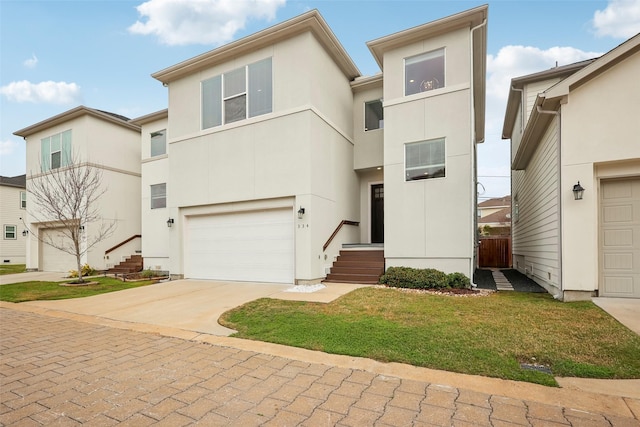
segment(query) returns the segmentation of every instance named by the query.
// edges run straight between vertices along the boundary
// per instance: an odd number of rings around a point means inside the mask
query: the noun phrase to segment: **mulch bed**
[[[527,276],[514,269],[499,269],[509,281],[513,287],[515,291],[521,292],[540,293],[546,293],[547,291]],[[492,271],[487,269],[476,269],[474,273],[474,283],[477,284],[478,289],[498,290],[496,284],[493,278]]]

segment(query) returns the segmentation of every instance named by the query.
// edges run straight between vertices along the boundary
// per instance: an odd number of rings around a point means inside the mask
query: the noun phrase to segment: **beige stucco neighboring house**
[[[640,69],[640,34],[598,58],[512,79],[502,137],[511,140],[512,159],[513,235],[513,266],[527,274],[558,298],[567,301],[590,298],[596,296],[640,298],[640,120],[640,87],[637,76]],[[578,185],[585,190],[581,200],[576,200],[573,189]]]
[[[161,267],[175,275],[190,278],[292,283],[314,283],[324,279],[345,245],[384,252],[385,266],[431,267],[473,276],[475,231],[476,144],[484,140],[484,115],[487,6],[483,6],[372,41],[368,45],[383,73],[365,78],[316,9],[153,74],[168,90],[168,110],[133,120],[142,127],[142,203],[143,253],[146,268]],[[146,151],[159,131],[164,131],[166,153],[154,155]]]
[[[4,264],[25,264],[26,254],[26,241],[27,239],[23,219],[26,215],[26,175],[10,177],[0,176],[0,224],[2,227],[2,238],[0,241],[0,261]]]
[[[54,169],[62,170],[73,161],[79,166],[88,166],[98,169],[102,176],[102,186],[106,191],[98,200],[96,207],[101,216],[100,222],[86,223],[83,218],[78,218],[84,244],[92,239],[103,222],[116,224],[115,230],[111,235],[94,246],[80,260],[98,270],[106,270],[140,250],[141,241],[140,236],[141,219],[140,210],[140,128],[122,116],[91,108],[80,106],[15,132],[13,134],[23,137],[26,143],[27,191],[31,180],[43,179],[43,172]],[[49,239],[63,239],[59,224],[53,219],[45,218],[33,203],[28,203],[26,211],[26,223],[29,233],[26,248],[26,266],[29,270],[52,271],[62,272],[77,268],[75,257],[41,241]]]

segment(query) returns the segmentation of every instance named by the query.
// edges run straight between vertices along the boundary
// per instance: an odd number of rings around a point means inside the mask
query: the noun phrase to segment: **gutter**
[[[473,273],[476,267],[477,261],[477,250],[478,248],[477,229],[477,151],[475,123],[474,74],[474,53],[473,48],[474,36],[474,32],[480,28],[486,26],[488,18],[484,18],[482,23],[476,26],[471,28],[469,41],[470,51],[470,121],[471,163],[472,174],[471,185],[472,204],[471,205],[471,229],[472,249],[470,267],[470,281],[473,288],[478,287],[473,281]]]

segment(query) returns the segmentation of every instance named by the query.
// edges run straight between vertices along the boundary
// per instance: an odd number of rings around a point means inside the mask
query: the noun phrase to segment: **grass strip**
[[[553,375],[597,378],[640,378],[640,337],[622,325],[591,302],[562,303],[547,294],[517,293],[495,293],[485,297],[455,297],[403,292],[395,289],[363,288],[350,293],[328,304],[262,299],[251,302],[224,314],[219,323],[239,331],[234,336],[339,354],[370,358],[384,362],[397,362],[443,370],[551,385],[557,385]],[[544,365],[550,368],[554,374],[522,369],[520,363]]]

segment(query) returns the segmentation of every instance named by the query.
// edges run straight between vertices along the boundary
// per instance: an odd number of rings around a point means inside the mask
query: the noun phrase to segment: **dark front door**
[[[384,188],[382,184],[371,185],[371,243],[384,243]]]

